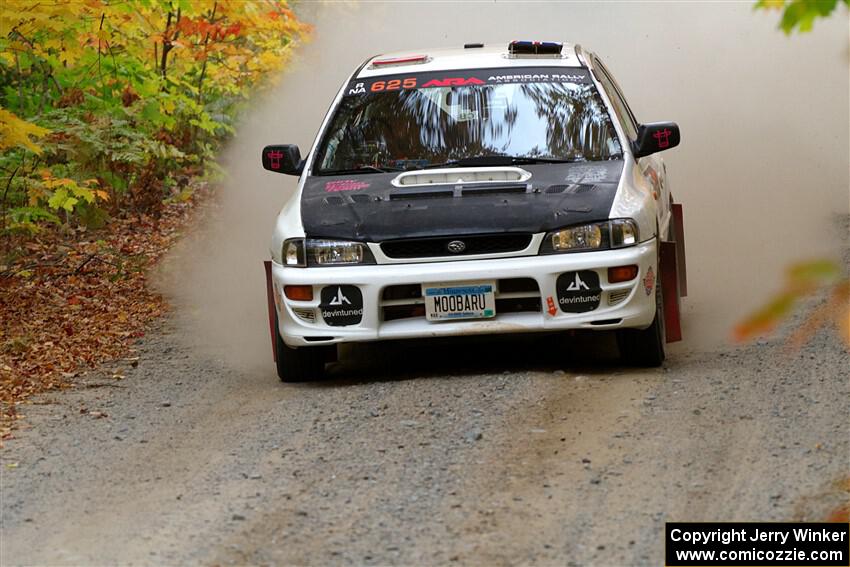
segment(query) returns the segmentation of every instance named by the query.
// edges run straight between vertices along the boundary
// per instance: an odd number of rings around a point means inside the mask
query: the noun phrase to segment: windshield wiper
[[[521,164],[550,163],[572,163],[581,160],[538,157],[492,155],[490,156],[479,156],[446,161],[446,162],[416,167],[409,170],[410,171],[441,168],[460,167],[472,167],[505,166]]]
[[[336,175],[345,175],[371,173],[388,173],[402,171],[404,170],[402,168],[394,167],[380,167],[368,165],[364,165],[356,168],[329,170],[323,170],[317,173],[317,175],[325,176]]]
[[[407,171],[412,171],[443,168],[456,167],[462,166],[461,160],[450,160],[445,162],[412,167]]]
[[[507,166],[521,164],[544,164],[571,163],[582,160],[539,157],[491,155],[489,156],[479,156],[456,159],[443,162],[407,168],[392,166],[385,166],[381,167],[369,165],[365,165],[355,168],[321,171],[316,174],[322,176],[379,173],[385,173],[459,167],[490,167]]]
[[[512,164],[523,164],[550,163],[554,164],[561,163],[573,163],[584,160],[554,158],[532,157],[519,156],[517,157],[512,157],[511,160]]]
[[[440,163],[430,164],[423,166],[419,166],[409,169],[412,171],[430,169],[458,167],[472,167],[476,166],[480,167],[512,165],[513,161],[509,156],[492,155],[490,156],[478,156],[455,159]]]

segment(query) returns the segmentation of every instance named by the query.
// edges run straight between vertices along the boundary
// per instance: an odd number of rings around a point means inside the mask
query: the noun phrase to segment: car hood
[[[525,181],[447,184],[397,187],[391,183],[399,173],[379,173],[342,176],[312,176],[305,180],[301,201],[302,222],[308,237],[374,242],[398,239],[512,232],[539,233],[571,225],[608,219],[624,164],[622,160],[611,161],[529,165],[520,167],[532,175]],[[461,174],[462,168],[451,170]]]

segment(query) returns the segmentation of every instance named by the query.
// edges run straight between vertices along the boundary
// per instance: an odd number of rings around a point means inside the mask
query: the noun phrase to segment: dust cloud
[[[228,175],[207,222],[171,254],[162,269],[162,287],[175,305],[183,334],[228,364],[240,369],[273,372],[267,325],[262,261],[269,257],[268,244],[277,212],[296,187],[296,179],[266,172],[260,168],[260,149],[268,143],[296,143],[307,152],[330,102],[350,72],[368,57],[383,52],[459,45],[478,41],[504,43],[519,38],[574,41],[598,53],[617,77],[640,121],[675,120],[682,128],[682,146],[664,155],[674,196],[685,208],[690,295],[684,302],[685,341],[677,349],[711,349],[726,339],[734,322],[780,287],[783,268],[795,260],[824,256],[838,258],[841,235],[835,219],[848,213],[850,176],[848,137],[848,39],[846,17],[817,22],[813,33],[788,38],[776,29],[778,13],[753,12],[750,3],[422,3],[314,3],[298,5],[299,14],[316,27],[312,41],[302,48],[276,88],[252,107],[220,161]]]

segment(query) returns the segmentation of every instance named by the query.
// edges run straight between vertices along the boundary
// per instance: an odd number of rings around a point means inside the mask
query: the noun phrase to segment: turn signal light
[[[304,301],[313,301],[313,287],[309,285],[286,285],[284,289],[286,297],[291,300]]]
[[[629,281],[635,278],[638,273],[638,266],[634,265],[624,266],[612,267],[608,269],[608,283],[615,283]]]

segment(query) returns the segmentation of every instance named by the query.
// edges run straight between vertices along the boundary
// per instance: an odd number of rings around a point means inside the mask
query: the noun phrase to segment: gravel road
[[[822,519],[848,496],[835,486],[850,470],[847,354],[834,335],[824,332],[803,350],[788,354],[778,342],[712,352],[675,354],[662,370],[637,371],[618,366],[606,341],[547,339],[476,340],[458,344],[420,342],[352,349],[326,382],[298,385],[279,384],[270,361],[264,372],[240,373],[184,343],[172,320],[166,320],[139,344],[137,367],[127,363],[80,379],[84,387],[40,400],[26,412],[28,426],[2,455],[2,564],[415,564],[662,565],[664,521]]]

